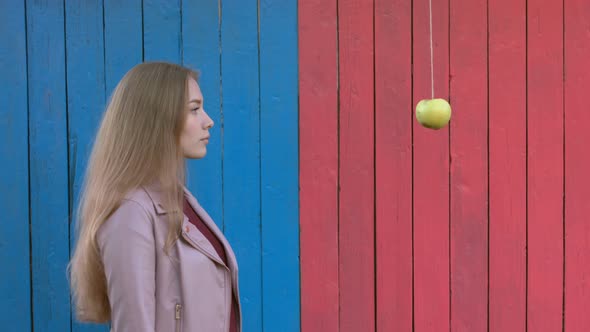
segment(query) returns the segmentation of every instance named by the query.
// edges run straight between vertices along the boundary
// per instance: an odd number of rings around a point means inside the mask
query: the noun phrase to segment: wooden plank
[[[158,0],[143,0],[143,20],[144,42],[143,46],[144,58],[147,61],[167,61],[179,64],[182,62],[181,53],[182,40],[181,21],[181,0],[160,1]],[[195,21],[201,17],[194,17]]]
[[[526,326],[526,1],[501,0],[489,3],[489,141],[489,289],[489,332],[526,332]]]
[[[266,0],[259,2],[260,81],[261,180],[262,244],[262,275],[263,331],[300,331],[299,209],[298,152],[298,64],[297,41],[297,0],[277,1]]]
[[[223,137],[223,202],[225,232],[235,251],[240,267],[240,293],[242,302],[243,326],[244,331],[262,331],[262,325],[261,222],[260,189],[260,112],[258,38],[258,10],[257,1],[223,0],[221,8],[222,17],[221,34],[221,45],[222,53],[221,60],[223,91],[222,97],[224,130]]]
[[[587,171],[590,167],[590,159],[586,145],[590,138],[590,132],[585,126],[590,120],[589,114],[586,110],[587,85],[590,80],[590,65],[587,58],[590,53],[590,40],[588,36],[588,13],[590,13],[590,2],[581,0],[567,0],[565,4],[565,121],[565,211],[565,296],[564,331],[571,332],[581,332],[590,330],[590,317],[587,312],[590,307],[590,251],[590,224],[588,220],[590,209],[588,202],[590,195],[590,179],[587,175]]]
[[[339,331],[338,224],[338,129],[337,4],[336,0],[317,2],[298,1],[299,78],[300,194],[301,291],[301,330],[305,332],[318,331]],[[311,128],[321,128],[321,130],[311,130]]]
[[[107,99],[127,71],[142,61],[143,54],[142,35],[142,0],[125,1],[111,0],[104,0],[104,35],[105,79],[106,95]]]
[[[487,142],[488,138],[487,53],[487,4],[485,0],[450,0],[450,59],[451,81],[450,86],[453,117],[451,124],[451,295],[451,331],[483,331],[487,330],[488,312],[488,153]]]
[[[80,192],[95,133],[104,110],[105,100],[104,54],[103,35],[103,4],[101,0],[79,2],[75,1],[66,1],[65,13],[66,17],[67,80],[68,140],[69,146],[70,210],[72,215],[78,205]],[[108,331],[108,325],[89,324],[77,322],[72,315],[72,331]],[[75,223],[71,223],[70,234],[71,249],[75,244]]]
[[[375,141],[376,203],[375,239],[376,243],[376,317],[377,331],[412,331],[413,324],[412,275],[412,172],[412,118],[412,11],[411,2],[398,0],[394,1],[375,0]]]
[[[1,192],[0,209],[3,215],[0,224],[0,262],[4,273],[0,274],[0,307],[0,326],[7,331],[29,331],[31,327],[30,274],[29,221],[29,175],[28,148],[27,67],[27,38],[24,2],[0,2],[0,70],[2,74],[0,78],[0,106],[0,163],[2,167],[0,174],[0,188]]]
[[[222,174],[223,128],[221,106],[220,29],[219,1],[199,0],[197,1],[183,1],[182,6],[182,44],[183,64],[200,73],[199,84],[205,101],[204,108],[214,122],[214,126],[210,132],[210,143],[207,147],[207,156],[202,160],[188,162],[187,185],[195,194],[219,227],[223,230],[223,206],[222,193],[223,179]]]
[[[68,173],[68,157],[65,68],[64,12],[63,1],[40,2],[36,1],[26,1],[27,41],[29,96],[29,132],[31,252],[33,320],[33,328],[37,331],[70,331],[70,306],[69,287],[65,271],[69,258]]]
[[[416,332],[449,331],[449,317],[450,313],[449,300],[449,189],[449,127],[434,131],[422,128],[413,116],[413,212],[414,216],[413,227],[413,267],[414,323]],[[413,1],[413,96],[412,113],[420,99],[431,99],[431,95],[429,1]],[[435,96],[449,100],[448,78],[449,74],[449,1],[432,1],[433,67]]]
[[[338,4],[339,76],[340,98],[339,127],[340,188],[339,205],[339,235],[340,331],[374,331],[375,323],[374,224],[374,115],[373,0],[340,0]]]
[[[528,141],[528,205],[528,274],[527,325],[528,331],[557,331],[562,329],[563,267],[563,110],[563,1],[529,0],[527,6],[528,28],[527,109]]]

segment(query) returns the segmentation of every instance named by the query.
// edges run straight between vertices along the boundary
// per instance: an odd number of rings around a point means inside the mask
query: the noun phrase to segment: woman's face
[[[186,106],[186,119],[184,127],[181,133],[180,140],[181,148],[185,158],[194,159],[204,158],[207,151],[206,147],[210,138],[209,130],[214,124],[212,120],[207,114],[204,109],[203,97],[199,86],[193,78],[188,78],[188,100]]]

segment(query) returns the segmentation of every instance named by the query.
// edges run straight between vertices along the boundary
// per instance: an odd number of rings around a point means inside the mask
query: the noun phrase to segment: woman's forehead
[[[194,79],[190,78],[188,81],[188,97],[190,103],[194,100],[198,100],[202,101],[203,98],[202,93],[198,84]]]

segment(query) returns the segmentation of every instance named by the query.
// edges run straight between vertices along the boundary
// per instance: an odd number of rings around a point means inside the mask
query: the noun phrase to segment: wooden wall
[[[590,221],[589,132],[586,91],[590,78],[590,3],[585,0],[430,0],[388,0],[222,0],[141,0],[43,1],[0,1],[0,154],[2,171],[0,175],[0,263],[5,267],[0,276],[0,324],[6,331],[106,331],[108,327],[83,325],[73,321],[65,269],[75,239],[70,214],[76,203],[82,174],[105,100],[125,71],[141,61],[166,60],[199,68],[206,107],[216,123],[206,159],[190,163],[189,185],[227,235],[239,258],[245,331],[410,331],[573,332],[590,330]],[[450,100],[453,110],[450,126],[437,132],[423,128],[415,121],[414,108],[418,100],[431,97],[430,37],[433,45],[432,73],[435,95]]]
[[[590,235],[590,186],[588,149],[590,116],[585,101],[590,75],[590,25],[590,2],[582,0],[432,0],[432,36],[429,27],[429,0],[330,0],[299,2],[301,242],[302,331],[505,331],[590,331]],[[431,97],[430,37],[433,41],[434,96],[450,100],[453,110],[450,126],[440,131],[424,129],[414,119],[414,108],[419,100]]]
[[[80,324],[73,319],[65,270],[74,242],[74,226],[69,217],[76,204],[82,177],[95,132],[108,96],[125,72],[142,61],[164,60],[187,65],[201,72],[201,84],[208,112],[215,122],[208,156],[203,160],[189,163],[189,186],[229,238],[239,259],[245,331],[298,331],[300,318],[298,194],[297,1],[222,1],[180,0],[167,1],[145,0],[92,0],[10,1],[0,1],[0,134],[0,185],[2,196],[0,202],[0,263],[4,266],[0,275],[0,325],[3,331],[107,331],[109,327]]]

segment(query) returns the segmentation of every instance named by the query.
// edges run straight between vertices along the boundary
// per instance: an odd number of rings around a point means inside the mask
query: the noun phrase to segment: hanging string
[[[429,0],[429,14],[430,34],[430,63],[431,83],[431,93],[432,97],[430,98],[434,99],[434,83],[433,62],[433,41],[432,24],[432,0]]]

